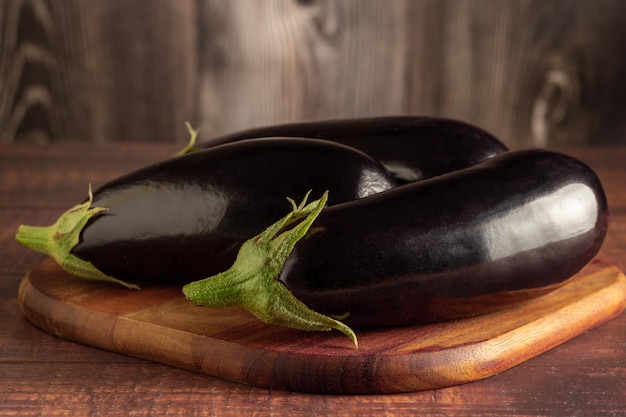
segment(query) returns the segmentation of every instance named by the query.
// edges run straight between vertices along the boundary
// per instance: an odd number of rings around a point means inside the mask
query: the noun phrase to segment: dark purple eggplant
[[[606,234],[608,221],[607,202],[600,182],[594,172],[577,160],[561,154],[536,149],[509,153],[471,168],[412,185],[401,187],[364,200],[328,208],[315,223],[316,232],[298,244],[279,277],[295,296],[311,308],[326,314],[350,313],[345,322],[360,325],[397,325],[449,320],[493,311],[544,293],[561,284],[588,263],[598,252]]]
[[[280,256],[280,267],[273,267],[271,279],[264,279],[268,286],[280,286],[302,304],[288,303],[326,316],[347,314],[344,324],[362,326],[396,326],[459,319],[499,310],[552,291],[585,266],[597,253],[607,232],[608,207],[601,183],[593,171],[578,160],[559,153],[542,150],[510,151],[473,167],[423,181],[401,186],[363,199],[332,206],[323,210],[305,237],[298,242],[290,242],[290,251]],[[215,298],[234,299],[227,278],[235,269],[238,282],[245,282],[243,268],[238,263],[251,256],[252,251],[246,248],[246,255],[240,257],[228,273],[186,285],[183,290],[189,299],[199,304],[212,306]],[[247,289],[251,298],[262,298],[260,286]],[[256,270],[248,277],[253,281],[264,273]],[[350,335],[344,328],[318,324],[321,329],[337,328]],[[249,264],[262,265],[260,261],[245,260]],[[293,327],[308,328],[299,321]],[[274,254],[268,251],[267,258],[276,260]]]
[[[204,148],[249,138],[270,137],[299,137],[329,140],[347,145],[360,150],[378,160],[402,183],[417,181],[474,165],[508,150],[506,146],[491,134],[480,128],[464,122],[443,118],[411,116],[389,116],[387,117],[343,119],[296,123],[259,127],[241,131],[215,138],[198,146]]]
[[[91,274],[100,279],[108,279],[137,284],[181,284],[203,278],[227,267],[233,262],[241,243],[260,232],[268,224],[281,218],[290,206],[285,197],[302,197],[310,190],[320,192],[331,190],[331,205],[369,196],[396,186],[395,181],[379,163],[363,153],[344,145],[327,141],[290,138],[286,139],[253,139],[220,146],[178,157],[133,172],[107,183],[95,192],[90,200],[69,210],[56,225],[45,228],[21,226],[16,239],[26,246],[52,255],[64,266],[68,258],[81,264],[78,268],[66,266],[71,272],[84,277]],[[60,225],[67,229],[71,223],[72,233],[57,234]],[[70,243],[59,243],[59,235],[72,237]]]

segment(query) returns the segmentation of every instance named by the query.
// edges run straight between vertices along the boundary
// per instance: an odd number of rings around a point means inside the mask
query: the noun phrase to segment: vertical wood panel
[[[144,2],[128,0],[86,1],[65,0],[13,0],[0,3],[0,15],[3,21],[0,38],[0,87],[0,142],[46,142],[58,140],[104,141],[109,140],[141,140],[170,141],[184,136],[184,120],[194,115],[195,53],[195,28],[188,23],[193,19],[194,3],[190,0],[171,2],[167,0],[151,0],[148,8]]]
[[[52,49],[51,40],[52,31],[50,10],[45,1],[14,1],[0,3],[1,16],[0,34],[0,139],[10,140],[20,135],[20,126],[23,121],[28,127],[32,140],[43,141],[53,131],[59,131],[57,118],[52,115],[52,84],[51,75],[56,64],[56,58]]]
[[[256,124],[266,124],[300,120],[400,113],[405,111],[406,90],[404,84],[406,52],[405,43],[406,1],[387,2],[354,0],[337,2],[325,1],[302,4],[292,1],[267,1],[245,0],[226,3],[221,0],[213,0],[201,4],[202,27],[199,42],[201,59],[200,74],[200,106],[203,117],[202,129],[205,134],[216,134]],[[218,36],[214,31],[216,27],[221,31]]]
[[[185,140],[184,120],[201,127],[203,138],[257,125],[315,119],[396,114],[425,114],[459,118],[485,127],[513,146],[537,146],[591,143],[603,144],[626,143],[626,24],[626,3],[620,0],[310,0],[150,0],[14,0],[0,2],[0,142],[19,142],[140,140],[161,141]]]
[[[95,34],[96,44],[100,46],[100,65],[99,76],[104,91],[110,93],[104,95],[104,107],[111,111],[105,136],[109,138],[138,140],[171,141],[185,136],[184,121],[194,117],[195,59],[195,30],[193,23],[195,7],[192,1],[153,0],[149,2],[126,0],[108,0],[101,3],[102,10],[98,17],[99,25]],[[89,3],[82,2],[80,7],[89,8]]]
[[[622,135],[625,124],[619,114],[626,111],[623,76],[626,62],[626,50],[618,40],[626,35],[622,24],[626,5],[615,1],[526,0],[514,1],[501,0],[345,1],[287,2],[239,2],[226,8],[221,0],[204,3],[205,15],[218,8],[227,30],[219,39],[226,64],[218,68],[225,78],[216,73],[212,60],[204,60],[201,69],[203,133],[213,135],[254,125],[311,119],[409,113],[447,116],[470,121],[491,130],[512,146],[539,146],[590,143],[613,143],[626,141]],[[210,55],[215,39],[209,36],[200,39],[200,55]],[[201,24],[211,26],[212,21],[201,20]]]
[[[412,27],[411,39],[434,39],[428,44],[418,41],[420,46],[431,51],[414,54],[410,71],[414,86],[433,84],[425,95],[416,86],[411,90],[410,113],[432,113],[465,119],[483,126],[497,134],[513,146],[535,146],[626,141],[616,133],[624,129],[622,117],[608,116],[605,109],[613,108],[615,113],[626,112],[623,75],[626,49],[622,41],[626,33],[623,27],[625,4],[616,2],[559,1],[444,0],[440,2],[426,2],[414,10],[413,16],[429,16],[433,19],[424,26],[416,25]],[[613,125],[611,138],[602,131],[606,125]]]

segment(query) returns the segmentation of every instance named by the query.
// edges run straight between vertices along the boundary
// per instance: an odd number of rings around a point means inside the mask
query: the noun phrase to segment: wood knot
[[[578,104],[580,96],[580,87],[578,78],[573,70],[561,65],[550,69],[545,74],[542,85],[536,98],[533,107],[531,117],[531,133],[534,146],[543,147],[548,145],[557,129],[564,124],[572,112],[573,108]]]

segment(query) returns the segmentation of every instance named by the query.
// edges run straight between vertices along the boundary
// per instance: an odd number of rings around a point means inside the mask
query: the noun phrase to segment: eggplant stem
[[[176,153],[174,155],[175,157],[184,155],[196,152],[201,149],[196,146],[197,138],[199,133],[199,129],[194,129],[189,122],[185,122],[185,124],[190,136],[189,140],[186,146]]]
[[[183,294],[192,302],[202,306],[215,308],[236,306],[245,308],[263,322],[309,331],[322,331],[339,330],[351,339],[355,346],[358,347],[357,337],[351,328],[339,321],[311,310],[293,295],[285,285],[277,279],[286,261],[296,244],[307,232],[326,204],[328,196],[327,192],[318,200],[306,205],[307,196],[298,206],[293,200],[289,199],[292,206],[291,212],[256,236],[243,243],[233,265],[227,270],[214,276],[190,283],[183,287]],[[292,229],[284,230],[286,226],[300,220]]]
[[[61,215],[53,225],[40,227],[36,226],[19,225],[16,235],[16,240],[22,245],[33,250],[51,256],[66,271],[81,278],[118,283],[132,289],[139,289],[137,285],[123,281],[108,275],[98,269],[90,262],[81,259],[72,254],[71,250],[79,243],[82,230],[90,219],[106,212],[107,208],[99,207],[91,207],[93,196],[90,184],[88,193],[89,197],[87,201],[71,208]]]

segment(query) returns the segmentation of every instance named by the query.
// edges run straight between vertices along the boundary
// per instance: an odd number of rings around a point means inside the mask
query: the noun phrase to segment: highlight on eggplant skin
[[[392,326],[434,322],[463,318],[499,310],[546,293],[561,285],[589,262],[598,253],[607,232],[608,208],[602,185],[594,172],[581,162],[563,154],[542,150],[510,151],[473,167],[420,182],[398,187],[363,200],[336,205],[323,211],[312,227],[316,231],[298,242],[278,278],[308,307],[323,314],[334,315],[348,313],[344,323],[359,326]]]
[[[363,151],[381,163],[401,183],[414,182],[471,166],[508,151],[507,146],[493,135],[481,128],[465,122],[447,118],[420,116],[388,116],[380,117],[339,119],[294,123],[257,127],[227,134],[199,144],[200,149],[246,139],[265,137],[298,137],[328,140],[344,144]]]

